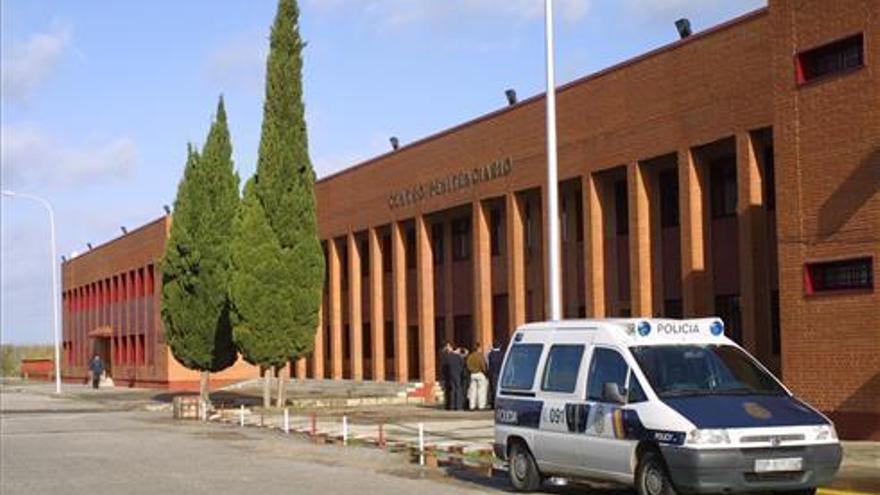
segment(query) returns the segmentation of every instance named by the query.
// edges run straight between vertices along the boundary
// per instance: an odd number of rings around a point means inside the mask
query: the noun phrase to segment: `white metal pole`
[[[285,434],[289,434],[290,430],[289,413],[289,411],[286,407],[284,410],[284,430]]]
[[[557,151],[556,111],[555,91],[554,45],[553,22],[553,0],[545,0],[545,30],[546,70],[547,166],[547,191],[546,206],[548,227],[548,275],[550,306],[550,320],[561,320],[561,273],[559,236],[558,192]]]
[[[343,416],[342,420],[343,424],[342,423],[343,430],[342,434],[343,438],[343,445],[347,447],[348,441],[348,423],[347,416]]]
[[[242,403],[242,405],[240,405],[240,410],[239,419],[240,427],[244,427],[245,421],[245,407]]]
[[[53,320],[54,356],[55,386],[55,393],[61,395],[60,334],[58,302],[60,295],[60,291],[58,287],[58,277],[56,265],[57,254],[54,211],[50,203],[46,200],[40,197],[34,195],[9,191],[2,191],[2,195],[13,197],[19,197],[35,201],[44,207],[48,213],[50,232],[50,266],[52,286],[51,289],[51,308]]]
[[[424,452],[425,448],[424,433],[424,424],[419,422],[418,427],[418,433],[419,437],[418,439],[419,443],[420,463],[421,467],[425,465],[425,457]]]

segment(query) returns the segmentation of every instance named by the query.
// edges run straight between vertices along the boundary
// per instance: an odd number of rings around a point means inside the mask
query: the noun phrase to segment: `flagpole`
[[[562,315],[560,290],[561,286],[560,281],[561,277],[558,201],[557,142],[556,117],[554,51],[553,16],[553,0],[545,0],[546,93],[547,169],[547,189],[546,206],[548,226],[548,275],[550,307],[550,320],[560,320]]]

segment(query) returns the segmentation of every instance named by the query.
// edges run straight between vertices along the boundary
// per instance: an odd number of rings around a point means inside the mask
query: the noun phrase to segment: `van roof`
[[[518,328],[517,333],[524,332],[527,341],[541,340],[537,335],[546,331],[594,331],[598,341],[607,341],[623,345],[657,345],[677,343],[719,343],[731,344],[731,340],[725,337],[723,321],[717,317],[684,319],[646,318],[574,319],[528,323]]]

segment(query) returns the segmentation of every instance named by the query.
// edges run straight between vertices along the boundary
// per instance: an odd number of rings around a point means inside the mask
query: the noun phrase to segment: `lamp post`
[[[556,117],[554,51],[553,16],[553,0],[545,0],[546,98],[547,166],[547,193],[546,204],[548,227],[548,275],[550,306],[550,320],[561,320],[561,300],[560,291],[561,287],[558,202],[557,142]]]
[[[56,394],[61,394],[60,337],[58,302],[59,293],[58,284],[58,277],[55,264],[56,260],[56,245],[55,230],[54,211],[50,203],[41,197],[29,194],[3,190],[1,195],[13,198],[20,198],[33,200],[43,206],[46,210],[48,214],[50,231],[50,267],[52,284],[51,293],[51,306],[53,322],[54,346],[55,390]]]

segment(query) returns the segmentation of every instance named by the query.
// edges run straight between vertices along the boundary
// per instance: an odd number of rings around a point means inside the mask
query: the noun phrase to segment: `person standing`
[[[451,344],[447,341],[441,349],[439,356],[440,368],[440,377],[444,395],[444,406],[446,410],[452,410],[451,386],[450,371],[449,366],[451,358],[452,348]]]
[[[501,348],[500,344],[496,341],[493,346],[488,355],[489,391],[488,403],[490,408],[494,409],[494,402],[497,391],[498,382],[504,357],[504,353]]]
[[[92,382],[92,386],[94,389],[98,389],[105,368],[102,360],[98,354],[95,354],[90,364],[90,369]]]
[[[467,357],[466,362],[466,366],[470,374],[470,383],[468,389],[468,397],[470,409],[485,409],[486,405],[488,381],[486,376],[487,370],[487,364],[481,348],[481,344],[477,343],[472,351]]]
[[[446,354],[448,362],[448,372],[449,396],[451,404],[451,410],[459,410],[463,409],[463,391],[462,384],[464,380],[465,370],[464,361],[463,357],[450,346],[450,350]]]

